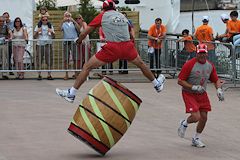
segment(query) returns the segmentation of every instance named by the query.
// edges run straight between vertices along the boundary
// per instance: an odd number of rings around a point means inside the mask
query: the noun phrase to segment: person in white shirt
[[[37,49],[36,56],[36,65],[37,69],[41,70],[41,65],[43,62],[43,58],[44,56],[48,67],[48,70],[51,70],[53,65],[53,53],[52,44],[52,40],[55,36],[55,34],[53,26],[52,25],[50,29],[47,24],[48,20],[48,17],[46,16],[41,17],[42,25],[39,29],[37,25],[34,30],[34,38],[39,40],[38,42],[37,40],[36,51]],[[51,77],[51,72],[48,72],[47,80],[53,80],[52,75]],[[39,70],[38,75],[38,80],[42,80],[41,72]]]

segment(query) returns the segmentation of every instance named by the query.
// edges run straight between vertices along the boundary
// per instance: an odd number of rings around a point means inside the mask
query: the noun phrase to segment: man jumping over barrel
[[[101,50],[91,57],[87,63],[85,63],[81,72],[76,79],[74,84],[72,88],[63,90],[56,88],[56,93],[63,98],[69,102],[73,103],[77,91],[80,87],[85,81],[89,74],[92,69],[97,68],[106,64],[110,62],[113,62],[119,59],[127,60],[131,62],[141,69],[142,73],[152,82],[157,92],[161,92],[163,90],[163,86],[165,81],[164,75],[160,74],[158,78],[156,79],[149,69],[142,60],[139,55],[134,45],[134,42],[130,38],[129,27],[127,18],[121,13],[116,11],[115,4],[113,0],[105,0],[103,3],[103,11],[91,21],[85,31],[81,33],[79,37],[76,42],[81,44],[83,39],[92,31],[97,28],[101,26],[103,30],[105,37],[107,43],[103,46]]]

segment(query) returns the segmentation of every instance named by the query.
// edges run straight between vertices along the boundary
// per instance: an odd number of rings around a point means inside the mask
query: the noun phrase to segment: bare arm
[[[28,34],[26,29],[23,29],[24,39],[27,40],[28,40]]]
[[[56,38],[55,37],[55,33],[53,27],[50,29],[49,30],[49,31],[51,34],[52,39]]]
[[[37,39],[38,35],[38,31],[35,31],[33,35],[33,38],[36,39]]]
[[[212,33],[211,36],[211,40],[214,41],[214,37]]]
[[[157,40],[157,37],[155,37],[148,35],[147,38],[151,40]]]
[[[160,39],[164,39],[166,36],[166,32],[162,34],[159,38]]]
[[[229,33],[232,34],[238,34],[240,32],[237,32],[229,30]]]
[[[135,31],[133,27],[131,27],[130,34],[131,39],[135,39]]]
[[[178,79],[178,84],[182,86],[183,88],[190,89],[191,90],[193,85],[184,80],[182,80]]]
[[[178,40],[176,41],[178,42],[184,42],[185,40],[186,39],[182,38]]]
[[[77,43],[81,44],[83,39],[85,39],[86,36],[96,28],[92,26],[87,26],[87,28],[82,32],[81,32],[77,41]]]
[[[217,36],[215,37],[220,38],[227,37],[228,31],[227,27],[225,31],[223,34]]]
[[[75,27],[79,34],[80,32],[80,26],[73,18],[69,19],[72,21]]]
[[[224,80],[218,79],[216,83],[214,83],[214,85],[216,89],[221,88],[222,88],[222,85],[226,82]]]
[[[59,28],[62,32],[62,27],[63,23],[67,21],[66,18],[63,18],[63,19],[60,24]]]
[[[14,38],[13,37],[12,31],[10,29],[8,30],[9,38],[10,39]]]
[[[226,35],[229,31],[228,28],[226,28],[225,33]]]
[[[82,24],[84,31],[87,27],[87,23],[85,22],[83,22],[83,26]]]

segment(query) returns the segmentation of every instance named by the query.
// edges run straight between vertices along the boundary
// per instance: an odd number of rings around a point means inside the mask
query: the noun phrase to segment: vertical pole
[[[236,73],[237,75],[236,70],[236,47],[234,46],[231,47],[233,48],[232,51],[233,49],[232,56],[232,68],[233,74],[232,72],[233,78],[234,87],[236,87]]]
[[[195,31],[194,22],[194,14],[195,4],[195,0],[192,0],[192,35]]]

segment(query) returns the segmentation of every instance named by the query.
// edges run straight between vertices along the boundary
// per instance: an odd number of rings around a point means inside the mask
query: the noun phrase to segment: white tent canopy
[[[80,0],[57,0],[57,2],[56,6],[58,7],[69,6],[78,5],[80,2]]]
[[[29,37],[32,38],[32,31],[33,25],[32,27],[33,21],[33,14],[34,4],[34,0],[20,0],[22,1],[14,0],[16,1],[10,0],[1,0],[0,14],[5,13],[3,12],[8,12],[10,14],[10,18],[13,22],[16,17],[20,17],[22,21],[27,27],[27,29],[29,33]],[[19,9],[20,5],[22,7],[24,7],[24,9]],[[12,7],[9,7],[10,6]]]
[[[70,6],[79,5],[80,4],[80,0],[57,0],[56,6],[59,7]],[[98,0],[91,0],[91,2],[95,8],[101,8],[102,4],[102,2]],[[34,0],[37,2],[39,2],[39,0]]]
[[[55,6],[59,7],[68,6],[79,5],[80,4],[80,0],[57,0],[57,5]],[[102,2],[98,0],[91,0],[92,5],[96,8],[101,8],[103,2]]]

